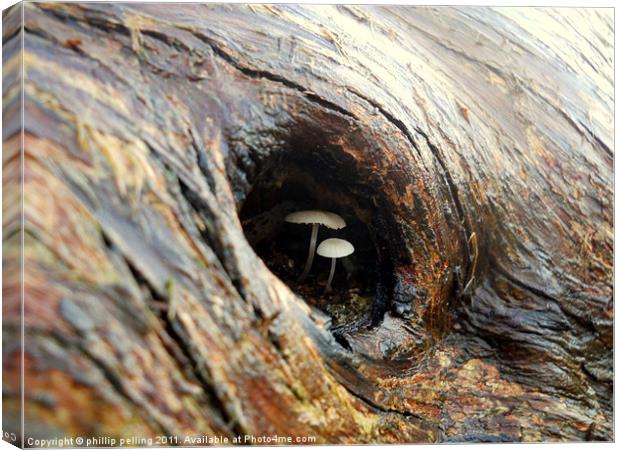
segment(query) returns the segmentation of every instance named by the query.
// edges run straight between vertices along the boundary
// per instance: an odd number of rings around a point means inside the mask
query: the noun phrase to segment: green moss
[[[168,277],[165,283],[165,289],[166,297],[171,300],[173,293],[174,285],[174,281],[172,277]]]

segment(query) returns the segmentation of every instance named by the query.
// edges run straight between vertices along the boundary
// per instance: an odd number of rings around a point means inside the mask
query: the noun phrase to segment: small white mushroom
[[[325,292],[331,292],[331,284],[335,271],[336,259],[348,256],[354,252],[354,246],[349,242],[345,240],[336,238],[331,238],[323,241],[317,248],[317,253],[321,256],[328,258],[332,258],[330,272],[326,287]]]
[[[335,213],[319,210],[307,210],[303,211],[299,211],[288,214],[285,218],[285,222],[300,224],[312,224],[312,229],[308,255],[305,267],[298,281],[303,281],[309,273],[312,265],[314,256],[318,232],[318,226],[321,225],[337,230],[345,227],[346,223],[342,217]]]

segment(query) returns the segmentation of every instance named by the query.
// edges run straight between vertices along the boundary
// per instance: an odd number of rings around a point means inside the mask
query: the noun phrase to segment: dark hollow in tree
[[[90,4],[30,3],[4,12],[3,261],[4,430],[19,433],[20,367],[24,367],[25,437],[251,435],[313,436],[321,443],[612,440],[613,377],[612,192],[613,170],[613,10],[362,7],[355,6]],[[303,260],[307,241],[288,245],[291,230],[280,218],[301,207],[339,212],[350,225],[338,236],[356,245],[327,300],[316,296],[328,270],[317,265],[307,281],[296,285],[288,259]],[[20,351],[20,166],[24,163],[24,361]],[[20,64],[24,52],[24,154],[20,154]]]

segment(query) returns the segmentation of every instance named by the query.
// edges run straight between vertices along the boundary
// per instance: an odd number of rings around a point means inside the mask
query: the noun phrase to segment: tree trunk
[[[613,10],[366,7],[360,6],[87,4],[31,3],[24,5],[24,136],[20,132],[21,5],[4,14],[4,267],[4,429],[19,432],[20,368],[23,361],[25,444],[56,436],[109,437],[122,446],[168,435],[169,443],[190,445],[202,436],[250,439],[271,436],[316,439],[316,443],[593,440],[613,439],[613,218]],[[341,232],[321,227],[318,238],[342,237],[355,244],[355,253],[337,264],[333,293],[323,294],[330,260],[316,256],[309,278],[299,284],[312,227],[284,223],[284,214],[303,207],[338,212],[348,223]],[[21,358],[21,253],[23,249],[24,354]],[[20,166],[23,162],[23,231],[20,225]]]

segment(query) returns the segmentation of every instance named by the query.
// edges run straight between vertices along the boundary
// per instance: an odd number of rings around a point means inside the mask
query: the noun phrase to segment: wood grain
[[[612,440],[613,336],[613,11],[609,9],[422,8],[362,6],[89,4],[27,3],[24,12],[24,213],[25,437],[69,436],[246,435],[316,436],[318,443]],[[267,171],[296,173],[326,208],[340,208],[364,226],[376,257],[376,285],[371,326],[350,325],[348,349],[342,346],[307,303],[269,270],[245,238],[239,212]],[[3,36],[4,68],[4,173],[4,395],[5,412],[19,410],[19,346],[9,344],[19,337],[19,108],[19,33],[9,27]]]

